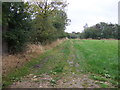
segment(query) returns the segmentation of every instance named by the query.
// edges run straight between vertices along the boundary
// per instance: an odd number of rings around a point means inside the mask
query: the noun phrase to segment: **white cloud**
[[[83,27],[87,22],[89,27],[90,26],[97,24],[96,23],[102,22],[111,23],[109,22],[114,23],[118,23],[118,4],[119,0],[88,0],[90,1],[86,0],[67,0],[69,4],[68,7],[68,12],[67,10],[68,18],[72,21],[70,26],[67,27],[66,31],[69,32],[75,31],[77,32],[81,32],[83,29]]]

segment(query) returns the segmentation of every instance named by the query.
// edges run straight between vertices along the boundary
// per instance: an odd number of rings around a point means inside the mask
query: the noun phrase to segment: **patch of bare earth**
[[[109,84],[111,83],[105,82],[101,82],[97,80],[93,80],[89,78],[89,75],[85,74],[79,74],[79,75],[74,73],[70,73],[64,76],[64,74],[59,80],[55,81],[53,76],[49,74],[45,73],[44,74],[38,75],[30,74],[22,78],[20,78],[22,79],[18,81],[13,83],[13,84],[8,87],[9,88],[100,88],[102,87],[97,84],[96,83],[98,82],[107,84],[107,85],[112,87],[110,88],[115,88]]]
[[[30,74],[24,77],[19,81],[12,84],[9,88],[43,88],[52,87],[50,84],[50,80],[52,80],[52,79],[49,75],[45,74],[39,75]]]
[[[84,74],[78,75],[72,74],[66,77],[63,77],[59,80],[55,82],[57,83],[53,85],[53,83],[51,81],[53,80],[52,76],[48,75],[49,74],[44,74],[38,75],[30,74],[28,75],[20,80],[20,81],[13,83],[14,84],[9,87],[10,88],[99,88],[99,85],[95,84],[95,81],[90,79],[89,79],[87,75],[82,75]]]
[[[88,78],[88,76],[86,75],[80,74],[82,75],[79,75],[73,74],[69,76],[61,79],[62,80],[58,80],[58,85],[57,83],[55,87],[56,87],[63,88],[61,87],[68,88],[99,88],[99,85],[95,84],[95,81]]]

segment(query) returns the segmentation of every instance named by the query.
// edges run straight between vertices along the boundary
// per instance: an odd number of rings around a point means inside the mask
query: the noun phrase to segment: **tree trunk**
[[[8,45],[6,41],[2,38],[2,55],[6,55],[8,52]],[[7,26],[3,26],[2,31],[2,33],[5,33],[8,29],[8,27]]]

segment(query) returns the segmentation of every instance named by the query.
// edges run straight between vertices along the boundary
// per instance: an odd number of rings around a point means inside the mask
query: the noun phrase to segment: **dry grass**
[[[58,38],[58,40],[50,44],[48,44],[44,46],[40,45],[30,44],[28,46],[28,50],[25,50],[27,51],[22,53],[22,54],[11,55],[7,55],[2,57],[2,74],[5,75],[7,75],[12,69],[12,71],[22,66],[33,58],[35,58],[42,54],[43,52],[47,50],[55,47],[67,39],[63,39],[59,40]]]

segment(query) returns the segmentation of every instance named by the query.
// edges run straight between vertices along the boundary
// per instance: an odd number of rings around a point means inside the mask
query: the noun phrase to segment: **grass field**
[[[66,41],[56,47],[52,49],[47,51],[41,55],[37,58],[32,60],[25,65],[25,66],[18,69],[14,72],[8,73],[10,74],[5,77],[3,77],[3,80],[4,86],[7,86],[11,84],[15,81],[19,81],[21,78],[22,77],[31,73],[34,73],[34,75],[40,75],[44,73],[49,73],[47,74],[51,75],[54,80],[55,81],[51,81],[52,84],[54,84],[59,80],[64,77],[64,78],[68,77],[71,73],[78,75],[84,74],[88,75],[90,79],[96,80],[100,81],[95,83],[101,86],[99,87],[104,87],[104,88],[108,87],[112,87],[103,82],[107,82],[110,83],[114,86],[117,86],[118,82],[118,40],[66,40]]]
[[[117,79],[118,71],[118,41],[112,40],[107,40],[109,41],[105,40],[80,40],[82,41],[74,40],[76,41],[72,41],[74,42],[74,46],[76,50],[77,56],[78,61],[81,67],[79,68],[83,68],[83,71],[92,72],[98,74],[100,74],[104,76],[114,78],[112,79]]]
[[[118,80],[118,41],[116,40],[83,40],[79,41],[77,40],[72,42],[74,42],[74,47],[76,48],[76,52],[80,54],[77,54],[77,58],[80,65],[79,69],[83,69],[84,72],[89,72],[93,73],[98,74],[107,78],[110,78],[114,80]],[[99,76],[96,76],[96,80],[97,78]]]

